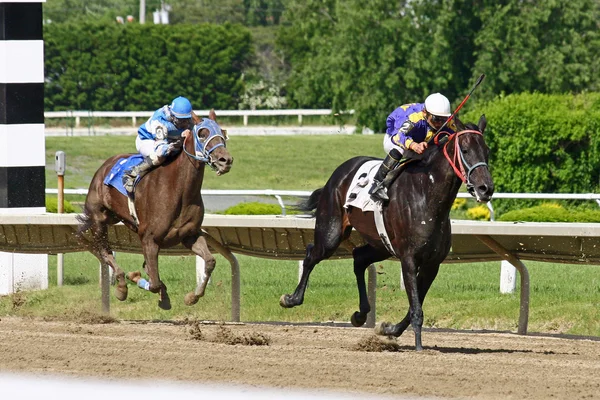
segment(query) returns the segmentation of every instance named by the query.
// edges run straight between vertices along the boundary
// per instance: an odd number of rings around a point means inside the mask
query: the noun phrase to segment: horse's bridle
[[[463,130],[449,136],[448,141],[444,144],[443,151],[444,155],[452,167],[456,175],[466,184],[467,190],[470,194],[474,196],[474,186],[470,180],[470,176],[475,169],[483,166],[488,167],[488,164],[484,162],[478,162],[471,166],[465,159],[459,145],[459,137],[466,133],[470,133],[482,135],[482,133],[476,130]],[[453,159],[449,156],[447,148],[452,137],[454,137],[454,157]]]
[[[225,144],[226,138],[223,134],[219,125],[214,121],[205,117],[201,122],[193,127],[193,133],[195,154],[189,153],[185,148],[185,141],[183,148],[185,153],[193,159],[206,163],[214,170],[216,170],[215,162],[212,160],[211,153],[216,149],[220,147],[226,147]],[[199,137],[198,132],[205,128],[209,130],[209,134],[207,138],[203,140]],[[209,148],[208,145],[212,140],[219,137],[224,141]],[[186,136],[185,140],[188,140]]]

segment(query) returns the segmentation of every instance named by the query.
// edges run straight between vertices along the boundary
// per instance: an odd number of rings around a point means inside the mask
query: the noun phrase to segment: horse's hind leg
[[[390,257],[390,254],[385,250],[378,250],[367,243],[366,245],[353,249],[354,267],[354,272],[356,279],[359,295],[359,310],[352,315],[351,320],[352,326],[359,327],[366,323],[367,315],[371,311],[368,299],[365,278],[365,271],[367,270],[368,266],[375,262],[384,260]]]
[[[285,308],[291,308],[302,304],[310,275],[315,266],[321,261],[330,257],[339,246],[341,242],[349,236],[351,232],[351,226],[347,226],[345,231],[343,227],[343,209],[341,208],[330,209],[324,213],[320,213],[317,217],[316,225],[314,235],[314,244],[308,244],[306,251],[306,256],[303,262],[303,269],[300,281],[292,295],[286,294],[281,296],[280,301],[280,305]]]
[[[115,289],[115,295],[118,300],[123,301],[127,299],[128,293],[127,283],[126,283],[124,271],[118,266],[108,243],[108,230],[107,223],[102,221],[94,220],[91,226],[91,229],[93,237],[93,243],[87,243],[88,250],[96,256],[102,264],[109,265],[112,269],[117,282]],[[88,242],[82,235],[79,240]]]
[[[205,274],[203,280],[197,286],[194,292],[191,292],[186,295],[184,300],[186,305],[192,305],[197,303],[200,297],[204,296],[205,290],[208,282],[215,267],[216,261],[209,249],[206,240],[204,236],[200,235],[196,238],[192,237],[184,239],[182,243],[184,246],[192,250],[195,254],[203,259],[205,263]]]

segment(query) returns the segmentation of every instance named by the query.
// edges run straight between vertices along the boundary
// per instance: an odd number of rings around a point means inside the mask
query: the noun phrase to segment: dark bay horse
[[[480,202],[488,202],[493,195],[494,185],[488,166],[489,150],[483,136],[487,120],[482,115],[478,125],[468,124],[466,129],[443,139],[437,146],[431,145],[419,162],[408,163],[402,172],[388,189],[390,201],[383,209],[384,224],[395,254],[399,258],[409,303],[408,313],[402,321],[395,325],[383,323],[377,327],[376,334],[399,337],[411,323],[415,335],[416,350],[422,350],[421,332],[423,321],[422,305],[426,295],[439,270],[440,265],[449,253],[451,244],[451,233],[450,210],[462,183],[466,182],[469,192]],[[302,304],[311,272],[317,263],[332,256],[341,243],[349,237],[353,228],[357,230],[367,243],[353,249],[354,268],[359,294],[359,310],[352,315],[351,321],[354,326],[363,326],[370,310],[365,283],[365,271],[370,264],[387,259],[392,256],[383,243],[376,228],[373,212],[364,212],[357,208],[344,209],[346,195],[356,171],[366,162],[375,159],[370,157],[355,157],[345,162],[334,171],[325,186],[313,192],[310,197],[300,208],[305,211],[315,210],[316,220],[313,244],[308,244],[301,279],[294,293],[283,295],[280,300],[281,307],[292,307]]]
[[[82,243],[104,264],[108,264],[113,270],[117,282],[115,296],[123,302],[127,297],[128,291],[124,272],[117,264],[107,240],[107,225],[121,222],[139,235],[144,258],[144,266],[149,278],[149,291],[160,294],[159,306],[165,310],[171,307],[165,284],[160,279],[158,265],[159,250],[181,243],[197,255],[203,258],[206,264],[206,276],[194,291],[185,295],[185,304],[195,304],[204,293],[209,278],[215,266],[215,259],[209,250],[201,229],[204,216],[204,207],[201,195],[201,190],[206,163],[220,175],[229,172],[233,159],[226,148],[226,134],[216,123],[215,113],[211,110],[209,118],[204,120],[193,114],[194,129],[187,132],[183,141],[183,151],[147,174],[136,186],[134,203],[137,216],[137,222],[129,212],[128,198],[113,187],[103,184],[104,179],[117,161],[132,154],[125,154],[114,156],[105,161],[95,174],[90,185],[83,212],[79,218],[80,224],[77,234]],[[87,230],[91,230],[91,239],[85,236]]]

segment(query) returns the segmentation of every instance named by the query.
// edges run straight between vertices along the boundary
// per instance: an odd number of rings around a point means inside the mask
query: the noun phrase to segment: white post
[[[366,327],[371,328],[375,327],[376,321],[376,299],[377,277],[376,268],[374,264],[370,264],[367,270],[368,274],[368,299],[371,310],[367,316]]]
[[[200,285],[203,280],[204,280],[206,276],[205,267],[205,262],[200,256],[196,256],[196,277],[197,285]],[[212,278],[211,277],[207,283],[211,283]]]
[[[140,24],[144,24],[145,22],[146,9],[146,5],[145,0],[140,0],[139,13],[139,22]]]
[[[249,115],[245,114],[243,116],[243,125],[246,126],[248,125],[248,116]]]
[[[303,260],[299,260],[298,263],[298,283],[300,282],[303,272]]]
[[[57,213],[61,214],[64,213],[64,176],[66,168],[66,157],[64,151],[57,151],[55,154],[55,170],[57,174],[58,182],[57,209]],[[60,253],[57,256],[57,286],[63,286],[64,278],[64,254]]]
[[[500,292],[504,294],[514,293],[516,286],[516,269],[509,261],[503,260],[501,262],[500,289]]]
[[[113,272],[112,268],[107,264],[106,266],[107,270],[106,275],[108,279],[109,285],[111,285],[115,283],[116,279]],[[104,272],[103,265],[102,263],[99,263],[99,271],[100,285],[102,288],[103,276]],[[114,258],[116,259],[116,252],[112,252]]]
[[[111,268],[108,264],[102,265],[101,263],[100,268],[100,275],[101,295],[102,311],[107,314],[110,312],[110,272]]]
[[[403,277],[402,270],[400,267],[400,288],[403,292],[404,291],[406,290]]]

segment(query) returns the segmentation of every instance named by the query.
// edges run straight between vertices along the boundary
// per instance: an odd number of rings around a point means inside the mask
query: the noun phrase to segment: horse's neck
[[[444,155],[443,148],[440,148],[437,154],[434,155],[430,161],[431,166],[430,173],[435,183],[432,187],[433,192],[440,192],[446,194],[442,199],[442,203],[436,209],[443,210],[448,209],[448,213],[457,195],[462,183],[461,179],[457,176],[449,162]],[[452,153],[448,155],[452,158]]]
[[[183,198],[190,197],[194,199],[199,195],[202,185],[205,168],[205,163],[193,159],[182,150],[181,152],[173,164],[177,170],[176,179],[183,184]],[[194,154],[190,149],[186,149],[189,153]]]

